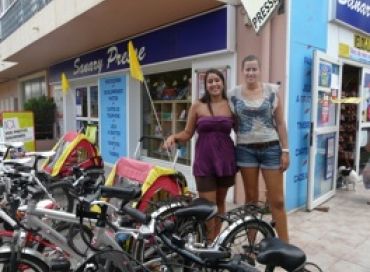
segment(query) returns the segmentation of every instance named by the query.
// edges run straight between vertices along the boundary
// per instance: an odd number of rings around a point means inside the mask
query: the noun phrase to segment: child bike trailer
[[[188,190],[186,180],[182,173],[170,168],[166,168],[153,165],[149,163],[129,158],[123,157],[118,160],[107,178],[105,185],[108,186],[140,186],[142,193],[141,198],[136,202],[134,206],[141,211],[146,211],[150,210],[150,203],[154,202],[167,200],[168,198],[187,194]]]
[[[86,169],[95,168],[103,168],[103,161],[96,146],[81,132],[67,132],[58,142],[54,147],[55,155],[46,160],[42,167],[45,173],[46,173],[53,177],[64,177],[72,175],[73,169],[74,166],[78,166],[82,170]]]

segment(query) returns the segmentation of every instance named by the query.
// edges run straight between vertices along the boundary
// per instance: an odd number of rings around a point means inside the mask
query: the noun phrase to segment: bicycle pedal
[[[58,259],[56,260],[51,260],[50,265],[50,271],[57,272],[69,272],[70,270],[70,265],[71,265],[69,261],[64,259]]]

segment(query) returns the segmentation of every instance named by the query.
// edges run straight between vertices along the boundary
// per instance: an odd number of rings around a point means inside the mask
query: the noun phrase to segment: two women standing
[[[174,145],[176,141],[185,142],[191,139],[195,131],[198,132],[193,169],[199,195],[217,204],[219,213],[225,213],[225,199],[228,188],[234,184],[234,178],[237,170],[236,165],[240,168],[244,184],[246,202],[258,202],[258,179],[260,169],[266,184],[267,197],[276,226],[279,237],[288,242],[287,219],[284,206],[283,173],[289,166],[289,153],[285,123],[283,116],[282,101],[278,92],[278,86],[260,82],[260,67],[258,59],[251,54],[242,61],[242,69],[245,83],[229,91],[226,99],[224,76],[216,69],[211,69],[206,72],[205,79],[205,95],[191,106],[185,130],[167,138],[164,145],[167,148]],[[213,239],[219,232],[221,225],[218,221],[208,222],[208,238]],[[236,149],[229,133],[233,129],[237,132]]]

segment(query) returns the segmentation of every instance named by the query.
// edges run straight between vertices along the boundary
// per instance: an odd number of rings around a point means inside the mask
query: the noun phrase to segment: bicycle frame
[[[71,248],[68,244],[68,240],[61,234],[43,221],[40,217],[67,222],[69,223],[80,224],[80,219],[75,214],[62,211],[36,207],[36,201],[30,200],[28,205],[22,206],[18,210],[26,213],[24,219],[28,226],[37,230],[40,235],[56,245],[69,255],[72,267],[73,268],[77,267],[84,259]],[[162,214],[172,209],[175,209],[184,205],[179,202],[174,202],[160,208],[152,213],[150,223],[141,225],[139,229],[135,228],[120,227],[116,226],[118,230],[116,234],[122,233],[131,234],[136,240],[141,236],[151,235],[155,233],[155,227],[157,218]],[[98,246],[102,245],[109,246],[114,249],[122,251],[122,248],[108,232],[104,227],[96,226],[96,235],[95,244]],[[113,207],[116,211],[117,209],[109,203],[102,201],[93,201],[92,205],[104,204]],[[91,222],[96,223],[97,219],[84,219],[85,224]]]
[[[77,267],[84,259],[71,248],[68,244],[68,239],[56,230],[49,225],[44,222],[42,218],[57,220],[70,223],[79,224],[79,218],[77,218],[75,214],[62,211],[55,210],[42,208],[37,208],[35,200],[30,200],[28,205],[21,207],[17,210],[25,212],[25,216],[24,221],[27,222],[27,226],[38,231],[39,235],[56,245],[69,255],[72,268]],[[117,249],[119,247],[112,237],[109,236],[105,230],[100,230],[98,226],[97,236],[96,240],[103,244],[107,244]]]

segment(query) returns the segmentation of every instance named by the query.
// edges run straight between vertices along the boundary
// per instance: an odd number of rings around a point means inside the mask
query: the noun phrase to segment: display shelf
[[[160,123],[160,127],[157,123],[157,119],[153,111],[153,106],[151,105],[149,100],[144,97],[143,104],[143,113],[144,119],[143,134],[148,135],[163,135],[163,138],[167,138],[169,135],[177,133],[185,129],[188,112],[191,105],[191,68],[182,70],[150,75],[146,77],[153,104]],[[166,152],[161,152],[160,148],[163,143],[154,140],[148,142],[145,147],[148,151],[148,157],[169,160]],[[182,150],[182,158],[179,159],[179,163],[190,165],[190,143]]]

